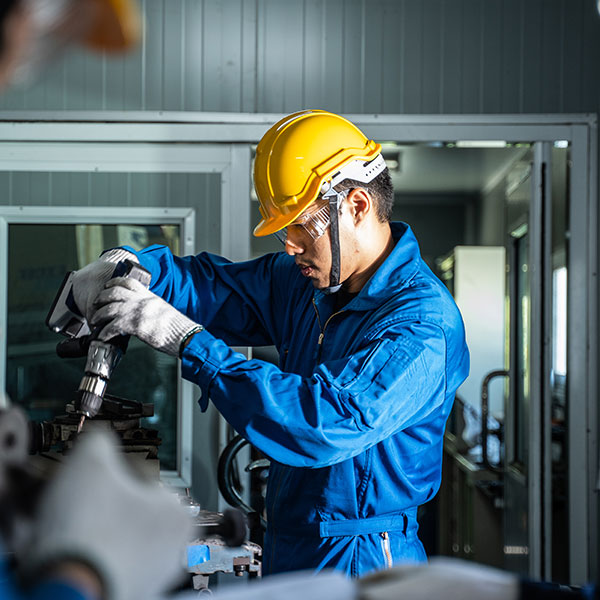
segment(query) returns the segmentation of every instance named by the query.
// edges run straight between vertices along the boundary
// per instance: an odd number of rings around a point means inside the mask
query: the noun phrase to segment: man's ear
[[[354,221],[355,225],[357,225],[363,221],[374,208],[373,205],[373,199],[366,189],[358,187],[351,190],[347,197],[347,204],[351,215]]]

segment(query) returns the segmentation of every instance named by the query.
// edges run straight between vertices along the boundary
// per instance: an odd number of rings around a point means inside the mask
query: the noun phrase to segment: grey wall
[[[432,270],[437,273],[436,260],[450,253],[456,245],[472,244],[476,243],[474,227],[476,220],[477,203],[479,198],[477,194],[441,194],[405,194],[396,194],[394,204],[392,219],[396,221],[405,221],[410,225],[417,238],[423,258]]]
[[[51,69],[44,79],[28,90],[15,90],[0,98],[0,109],[180,110],[185,111],[284,112],[313,106],[346,113],[506,113],[597,112],[599,104],[597,69],[600,57],[600,20],[593,0],[141,0],[147,23],[142,47],[124,58],[100,57],[75,53]]]

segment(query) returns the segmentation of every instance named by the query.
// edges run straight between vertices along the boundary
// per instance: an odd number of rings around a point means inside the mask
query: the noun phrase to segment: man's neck
[[[347,292],[355,294],[359,292],[366,283],[377,270],[394,249],[395,244],[389,224],[386,224],[384,230],[377,233],[375,239],[380,240],[379,244],[374,244],[367,248],[364,263],[364,268],[359,268],[347,281],[345,287]]]

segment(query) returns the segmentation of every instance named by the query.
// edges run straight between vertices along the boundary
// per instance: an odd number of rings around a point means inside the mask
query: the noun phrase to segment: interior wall
[[[475,214],[478,196],[474,194],[404,194],[396,193],[392,221],[405,221],[410,225],[418,240],[422,256],[425,261],[432,270],[437,273],[436,261],[451,252],[455,246],[474,243],[474,237],[473,226],[475,222]]]
[[[503,246],[505,243],[505,215],[504,211],[505,201],[505,191],[506,185],[504,179],[490,190],[481,195],[480,208],[480,215],[478,231],[478,244],[488,246]]]
[[[0,98],[0,110],[153,110],[243,112],[289,112],[308,107],[347,113],[563,113],[599,111],[597,66],[600,58],[600,20],[594,0],[318,0],[140,0],[147,24],[142,45],[126,57],[99,56],[76,52],[51,68],[44,78],[30,88],[11,91]]]

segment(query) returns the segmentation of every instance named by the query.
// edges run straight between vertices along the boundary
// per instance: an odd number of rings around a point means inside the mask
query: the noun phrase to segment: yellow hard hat
[[[368,139],[353,123],[338,115],[320,110],[307,110],[292,114],[282,119],[268,130],[257,147],[254,169],[254,184],[259,201],[262,219],[254,230],[254,236],[265,236],[280,230],[291,223],[316,200],[321,192],[341,181],[336,175],[342,170],[347,172],[346,177],[368,182],[385,167],[384,160],[374,161],[381,153],[381,145]],[[375,168],[364,168],[371,162],[378,164]],[[354,164],[356,168],[346,168]]]

